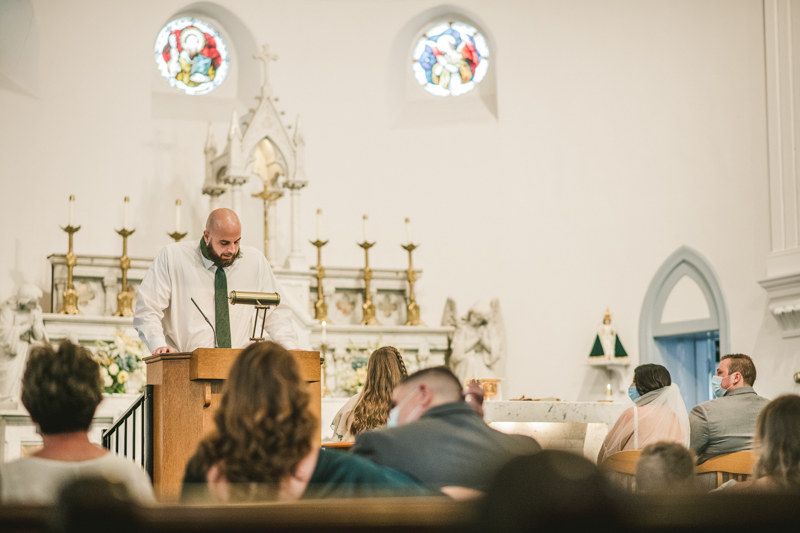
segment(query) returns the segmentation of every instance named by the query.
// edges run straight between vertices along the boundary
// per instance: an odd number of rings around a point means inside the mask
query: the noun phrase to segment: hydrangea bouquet
[[[99,363],[104,387],[104,393],[137,393],[141,391],[146,383],[145,370],[142,358],[150,354],[143,342],[137,339],[133,340],[118,328],[114,342],[106,342],[98,341],[93,357]]]

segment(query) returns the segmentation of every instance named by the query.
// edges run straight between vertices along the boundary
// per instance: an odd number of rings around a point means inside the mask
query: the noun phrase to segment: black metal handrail
[[[144,391],[133,403],[116,421],[111,427],[103,432],[102,439],[103,446],[110,450],[114,447],[115,453],[132,459],[143,467],[152,479],[153,475],[153,385],[146,385]],[[137,415],[139,420],[138,433],[137,432]],[[129,436],[129,423],[131,431]],[[122,443],[122,450],[119,449]]]

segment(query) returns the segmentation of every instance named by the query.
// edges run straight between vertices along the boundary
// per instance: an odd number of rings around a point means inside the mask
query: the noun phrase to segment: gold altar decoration
[[[323,280],[325,277],[325,270],[321,262],[321,248],[330,241],[322,241],[318,238],[310,243],[317,248],[317,257],[316,276],[318,285],[317,289],[318,299],[315,305],[315,319],[330,324],[331,322],[327,314],[328,307],[323,292]]]
[[[176,242],[180,242],[183,238],[187,236],[187,232],[181,233],[180,229],[181,201],[182,200],[178,199],[175,201],[176,210],[175,214],[176,218],[175,231],[172,233],[168,233],[168,236],[172,238]]]
[[[133,293],[129,290],[127,282],[127,277],[131,262],[127,254],[127,239],[135,232],[135,228],[130,230],[124,228],[115,232],[122,236],[123,242],[122,255],[120,258],[120,267],[122,271],[122,286],[120,292],[117,297],[118,303],[117,311],[113,316],[134,317],[133,307]]]
[[[407,277],[409,285],[409,293],[407,303],[407,320],[405,325],[410,326],[426,326],[420,319],[420,310],[415,298],[414,284],[417,279],[417,274],[413,267],[412,252],[420,245],[415,245],[409,242],[407,245],[402,245],[402,248],[408,251],[409,259],[409,266],[407,272]]]
[[[168,233],[168,236],[172,238],[175,242],[179,242],[184,238],[186,237],[188,233],[181,233],[177,231],[176,231],[172,233]]]
[[[67,272],[67,285],[63,292],[62,307],[58,314],[78,315],[83,313],[78,308],[78,293],[74,286],[73,277],[73,270],[77,263],[77,257],[74,253],[73,246],[73,234],[80,230],[80,226],[73,226],[72,217],[70,215],[70,223],[65,227],[60,228],[68,234],[68,252],[66,256]],[[74,196],[70,195],[70,203],[74,202]]]
[[[483,388],[485,401],[488,401],[498,394],[498,385],[501,380],[498,378],[483,378],[481,379],[477,379],[478,384]]]
[[[264,238],[264,254],[267,258],[268,234],[268,216],[269,202],[279,199],[281,194],[269,192],[267,185],[265,184],[262,192],[250,194],[254,198],[260,198],[263,202],[263,216]]]
[[[365,266],[364,270],[365,292],[365,299],[362,305],[363,313],[363,317],[360,325],[381,325],[376,316],[376,309],[372,299],[370,288],[370,282],[373,277],[372,270],[369,266],[369,257],[368,250],[377,243],[368,243],[366,237],[364,242],[357,244],[365,250]]]

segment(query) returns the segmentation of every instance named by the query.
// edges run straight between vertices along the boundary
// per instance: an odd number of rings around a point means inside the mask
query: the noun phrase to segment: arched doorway
[[[711,398],[710,379],[715,372],[720,353],[729,353],[730,345],[729,322],[727,308],[717,276],[710,264],[699,252],[685,246],[678,249],[664,262],[655,275],[648,288],[641,311],[639,332],[640,362],[663,364],[669,370],[674,382],[680,386],[687,409]]]

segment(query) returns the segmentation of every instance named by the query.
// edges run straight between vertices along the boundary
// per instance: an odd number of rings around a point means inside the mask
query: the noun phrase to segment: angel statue
[[[7,404],[12,403],[15,407],[19,398],[22,375],[24,369],[29,346],[33,342],[40,341],[49,342],[43,324],[42,310],[39,304],[39,299],[43,296],[40,288],[32,284],[23,284],[19,290],[17,295],[0,304],[0,404]]]
[[[448,297],[442,320],[442,326],[452,326],[456,328],[450,339],[450,347],[449,366],[463,384],[469,379],[504,378],[506,351],[505,329],[498,298],[493,299],[490,304],[479,302],[472,306],[465,317],[458,318],[455,301]]]

